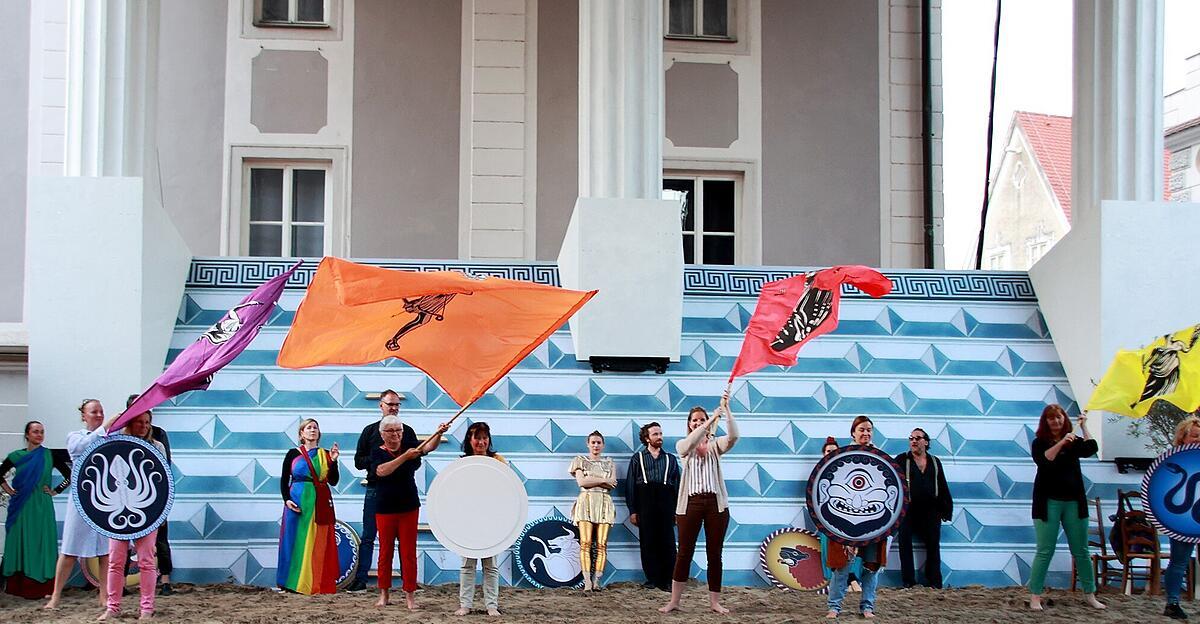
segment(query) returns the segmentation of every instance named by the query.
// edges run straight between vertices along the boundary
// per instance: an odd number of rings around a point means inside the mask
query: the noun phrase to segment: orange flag
[[[531,283],[491,277],[477,278],[457,272],[407,272],[362,265],[328,256],[321,263],[298,310],[276,362],[284,368],[303,368],[321,365],[353,365],[370,363],[396,357],[422,370],[437,382],[458,405],[465,406],[476,400],[596,294]]]

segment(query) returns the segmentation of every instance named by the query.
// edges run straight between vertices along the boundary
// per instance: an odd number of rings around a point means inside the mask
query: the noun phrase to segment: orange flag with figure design
[[[396,357],[424,371],[460,406],[470,405],[556,330],[597,293],[492,277],[474,277],[458,272],[410,272],[363,265],[326,256],[314,276],[277,358],[279,367],[304,368],[322,365],[359,365]]]

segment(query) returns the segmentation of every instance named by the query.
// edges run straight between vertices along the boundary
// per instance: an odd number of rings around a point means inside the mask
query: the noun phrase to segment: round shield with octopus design
[[[143,439],[127,435],[111,435],[93,444],[75,460],[72,471],[72,484],[75,504],[83,519],[101,535],[118,540],[133,540],[149,534],[166,521],[173,502],[174,486],[171,470],[165,456],[151,444]]]
[[[821,562],[822,556],[819,538],[815,533],[798,528],[790,527],[771,532],[760,546],[760,562],[763,572],[776,587],[804,591],[817,591],[827,586],[828,580],[824,578]]]
[[[884,540],[897,528],[906,511],[908,500],[907,488],[899,468],[887,454],[873,446],[849,445],[820,458],[808,480],[806,503],[811,517],[818,530],[826,534],[833,540],[848,546],[865,546]]]

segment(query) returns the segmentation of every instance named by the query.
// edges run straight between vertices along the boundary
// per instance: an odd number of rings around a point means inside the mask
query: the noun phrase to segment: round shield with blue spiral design
[[[1200,495],[1197,487],[1200,483],[1200,444],[1186,444],[1169,449],[1154,460],[1142,481],[1142,494],[1143,504],[1156,528],[1177,541],[1200,544]]]

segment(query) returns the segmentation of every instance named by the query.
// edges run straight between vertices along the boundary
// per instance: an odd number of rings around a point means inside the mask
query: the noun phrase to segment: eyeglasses
[[[400,402],[382,402],[382,404],[388,407],[398,407],[401,405]]]
[[[381,433],[393,434],[397,434],[401,432],[401,430],[399,429],[380,429]]]

